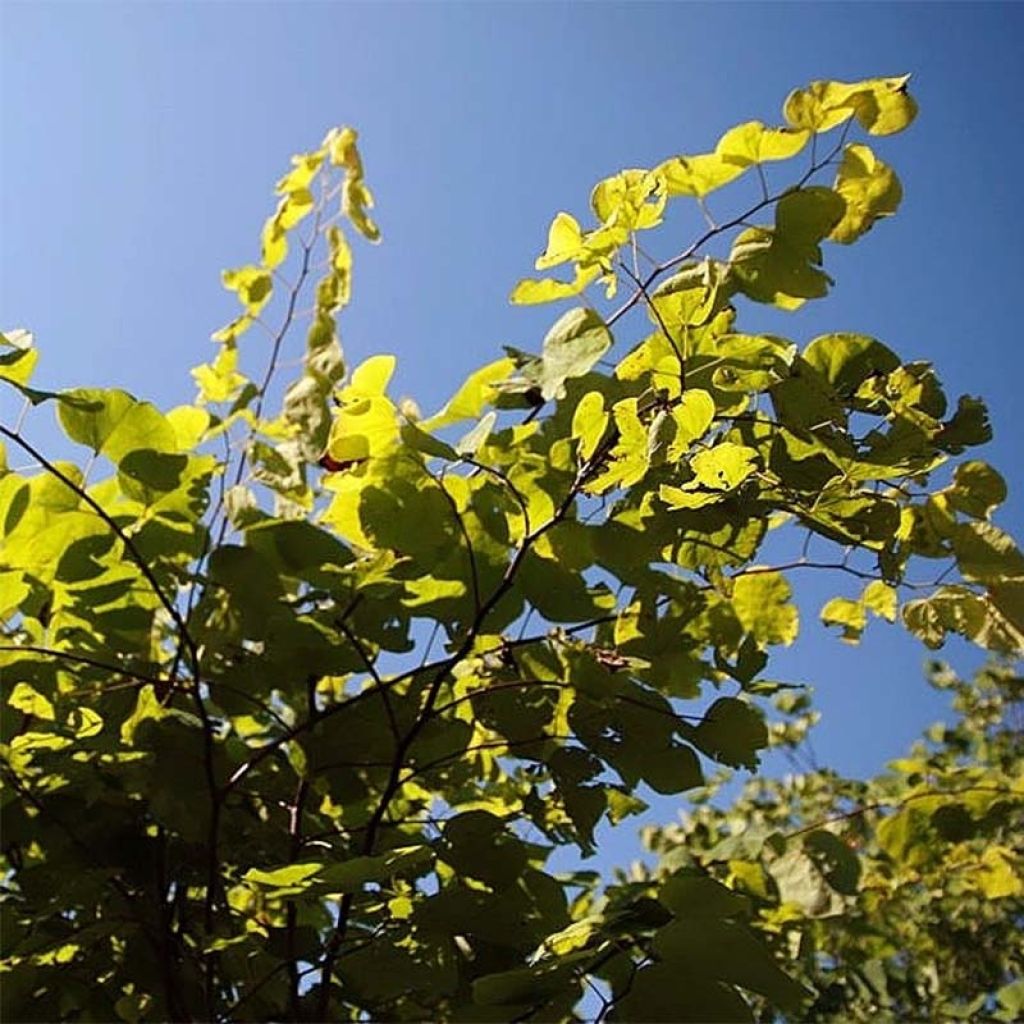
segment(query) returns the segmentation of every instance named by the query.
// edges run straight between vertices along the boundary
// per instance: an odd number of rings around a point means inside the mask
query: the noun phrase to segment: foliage
[[[1024,680],[1007,665],[991,664],[968,683],[939,663],[931,667],[931,685],[954,693],[955,724],[935,724],[907,756],[892,762],[887,772],[863,782],[813,767],[781,779],[754,779],[723,809],[709,802],[685,817],[681,825],[651,830],[646,840],[661,856],[660,867],[648,881],[688,871],[717,882],[742,903],[756,933],[773,948],[782,967],[810,993],[797,1018],[805,1021],[1019,1019],[1024,1008],[1024,730]],[[779,731],[779,744],[793,748],[802,729]],[[759,1018],[772,1020],[772,1008],[755,996]]]
[[[644,789],[671,795],[696,789],[714,763],[754,769],[769,738],[762,702],[786,687],[763,676],[771,646],[793,644],[800,628],[787,572],[830,570],[843,589],[822,613],[856,641],[869,614],[901,620],[933,647],[953,631],[999,653],[1021,648],[1024,559],[990,515],[1006,494],[1002,478],[983,462],[955,458],[990,436],[984,404],[966,396],[951,410],[933,369],[860,334],[829,333],[801,347],[779,336],[737,331],[737,314],[751,302],[793,310],[828,291],[824,243],[851,244],[900,203],[896,173],[850,131],[881,137],[905,129],[916,112],[904,78],[812,85],[787,99],[783,129],[750,122],[729,130],[712,151],[614,175],[593,189],[593,229],[559,212],[537,269],[571,264],[572,281],[522,281],[512,300],[531,303],[604,290],[555,321],[537,355],[515,350],[475,372],[435,416],[390,397],[391,355],[345,369],[335,321],[351,298],[353,255],[346,232],[379,239],[354,130],[333,129],[318,149],[294,158],[262,233],[260,261],[222,275],[242,310],[214,336],[215,356],[195,370],[196,400],[165,412],[118,389],[41,390],[30,383],[37,355],[25,331],[5,336],[0,373],[30,409],[48,405],[84,462],[46,457],[17,422],[0,426],[8,451],[34,468],[0,464],[4,902],[3,1012],[8,1019],[83,1020],[571,1019],[588,986],[607,987],[602,1018],[739,1019],[762,997],[783,1011],[804,1005],[806,989],[779,968],[732,892],[682,870],[649,887],[595,892],[593,875],[545,869],[553,848],[593,853],[598,821],[617,823],[642,810]],[[653,228],[669,233],[680,196],[708,220],[682,252],[656,263],[644,255]],[[737,215],[715,222],[706,196],[742,176],[762,189]],[[313,295],[299,377],[278,383],[307,291]],[[795,554],[776,565],[756,561],[774,528]],[[796,160],[793,185],[771,191],[766,164]]]

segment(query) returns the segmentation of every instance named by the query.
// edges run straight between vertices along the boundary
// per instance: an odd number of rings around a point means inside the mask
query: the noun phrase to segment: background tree
[[[621,821],[645,806],[637,791],[677,794],[702,786],[707,763],[755,769],[769,738],[761,703],[787,687],[764,677],[769,647],[794,643],[799,624],[786,573],[819,569],[844,585],[822,614],[855,638],[870,614],[903,621],[933,647],[954,631],[1000,653],[1020,649],[1022,556],[990,515],[1006,495],[1002,478],[981,461],[951,461],[990,436],[983,403],[965,396],[951,409],[930,365],[902,361],[877,339],[836,332],[800,348],[779,336],[738,332],[737,314],[749,301],[791,310],[828,292],[822,245],[851,243],[898,207],[902,192],[896,173],[851,133],[898,133],[917,111],[904,78],[815,83],[787,98],[783,129],[749,121],[726,132],[712,151],[605,178],[592,192],[593,227],[559,212],[537,269],[569,265],[568,279],[523,280],[512,294],[522,304],[604,292],[558,318],[536,355],[514,350],[473,374],[434,416],[387,394],[394,357],[378,356],[345,370],[335,320],[350,299],[353,259],[345,229],[379,239],[354,130],[332,129],[318,149],[294,157],[262,233],[260,261],[223,274],[242,311],[215,335],[216,356],[195,370],[196,400],[165,413],[119,390],[43,391],[29,383],[37,354],[24,331],[6,335],[1,374],[25,398],[24,413],[0,432],[31,471],[5,467],[0,481],[4,816],[4,1013],[16,1020],[570,1019],[591,985],[601,992],[602,1018],[745,1019],[751,994],[796,1013],[810,991],[780,968],[728,889],[685,871],[599,896],[592,875],[545,868],[554,847],[593,853],[596,823]],[[696,202],[708,226],[670,260],[650,261],[641,241],[681,198]],[[90,452],[83,465],[46,456],[25,434],[25,411],[50,404],[69,440]],[[706,195],[743,174],[757,175],[761,198],[723,221],[712,218]],[[298,378],[277,384],[305,293],[314,303]],[[777,526],[791,553],[768,565],[754,561]],[[772,190],[765,165],[794,159],[793,184]],[[251,372],[253,328],[268,335],[262,368]],[[276,289],[282,318],[267,320]]]
[[[781,779],[759,778],[746,783],[740,796],[723,807],[708,803],[684,817],[680,825],[651,830],[645,839],[662,860],[652,879],[691,870],[742,895],[743,911],[789,972],[812,993],[798,1019],[819,1021],[882,1020],[1019,1019],[1024,1006],[1024,841],[1024,759],[1023,680],[1011,666],[994,662],[966,681],[938,662],[928,675],[931,686],[954,693],[955,723],[932,725],[921,742],[876,778],[857,781],[814,766]],[[778,743],[797,749],[808,715],[791,706],[796,718],[775,733]],[[774,1011],[761,999],[755,999],[758,1016],[771,1020]],[[646,871],[637,867],[635,877],[648,879]]]

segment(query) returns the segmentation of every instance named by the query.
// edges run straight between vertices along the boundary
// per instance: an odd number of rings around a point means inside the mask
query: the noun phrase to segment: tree
[[[628,888],[689,872],[712,893],[729,896],[788,971],[811,993],[799,1016],[807,1021],[1019,1019],[1024,1006],[1024,785],[1024,679],[1007,664],[993,663],[965,682],[939,662],[930,669],[930,685],[955,693],[956,722],[935,724],[906,756],[892,762],[889,771],[869,780],[851,779],[814,767],[781,779],[755,779],[724,809],[708,802],[675,826],[650,830],[647,844],[661,855],[661,869],[651,874],[637,867]],[[779,730],[778,743],[794,748],[803,728]],[[771,1008],[757,996],[758,1016],[771,1019]]]
[[[750,122],[729,130],[711,152],[617,174],[593,189],[593,229],[559,212],[538,269],[569,264],[571,280],[523,280],[511,297],[522,304],[592,295],[556,320],[537,355],[515,350],[475,372],[432,417],[387,394],[394,358],[378,355],[347,371],[335,320],[351,298],[353,256],[343,224],[371,242],[379,238],[354,130],[332,129],[318,149],[294,157],[262,232],[260,261],[223,274],[242,312],[215,335],[216,357],[195,369],[196,400],[165,412],[116,389],[42,390],[29,383],[37,353],[25,331],[6,335],[1,374],[31,408],[50,405],[68,439],[88,452],[85,465],[47,456],[26,435],[24,414],[0,433],[31,471],[4,468],[0,486],[5,891],[3,1012],[11,1020],[569,1020],[594,986],[602,1019],[746,1019],[762,999],[786,1013],[805,1006],[811,990],[773,959],[772,943],[738,916],[739,895],[689,868],[631,888],[544,867],[556,847],[593,854],[598,821],[620,822],[645,807],[638,792],[683,793],[702,786],[709,763],[754,769],[770,735],[763,702],[788,689],[763,677],[770,647],[794,643],[799,626],[787,573],[829,571],[843,587],[822,613],[855,640],[869,614],[897,618],[932,647],[952,631],[1004,655],[1021,649],[1024,558],[990,516],[1006,493],[997,471],[959,456],[991,435],[983,403],[964,396],[952,411],[930,365],[902,361],[878,340],[845,332],[821,336],[802,349],[779,336],[737,332],[737,313],[752,302],[793,310],[828,291],[823,243],[851,244],[899,205],[896,173],[850,133],[895,134],[917,111],[905,78],[815,83],[787,98],[783,129]],[[654,262],[640,243],[683,198],[694,200],[708,225],[681,253]],[[715,222],[706,195],[745,174],[761,188],[745,211]],[[306,291],[314,297],[299,377],[283,387],[278,380]],[[785,525],[795,554],[779,564],[757,563],[768,528]],[[795,160],[794,184],[773,192],[764,166]],[[622,339],[641,312],[649,324]],[[725,260],[708,251],[731,241]]]

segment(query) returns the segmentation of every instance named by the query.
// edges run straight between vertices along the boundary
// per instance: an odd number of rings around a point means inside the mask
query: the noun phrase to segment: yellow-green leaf
[[[582,246],[582,232],[576,219],[566,212],[558,212],[549,229],[546,251],[535,261],[535,268],[541,270],[556,266],[578,256]]]
[[[522,279],[514,288],[510,297],[510,302],[522,305],[540,304],[574,296],[579,294],[601,274],[599,266],[591,266],[586,268],[577,268],[573,282],[565,282],[552,279]]]
[[[691,461],[690,466],[695,476],[694,485],[710,490],[727,491],[734,489],[756,471],[758,454],[754,449],[731,442],[722,442],[710,449],[704,450],[696,454]]]
[[[769,128],[759,121],[751,121],[735,126],[723,135],[716,147],[716,153],[731,162],[744,167],[769,161],[784,160],[796,155],[804,148],[812,133],[807,129]]]
[[[585,461],[592,456],[606,429],[609,417],[605,407],[603,395],[597,391],[590,391],[580,400],[574,412],[571,429],[573,439],[578,442],[578,455],[581,461]]]
[[[225,288],[235,293],[249,316],[254,317],[258,316],[271,297],[273,288],[271,275],[266,268],[251,265],[222,272],[222,281]]]
[[[515,369],[514,360],[506,357],[485,365],[471,374],[453,396],[440,411],[421,424],[423,430],[432,431],[459,421],[479,417],[486,406],[493,401],[496,393],[495,385],[507,379]]]
[[[662,163],[656,170],[665,179],[668,196],[686,195],[701,198],[730,182],[742,174],[747,166],[718,153],[709,153],[689,157],[677,156]]]
[[[8,699],[8,704],[24,713],[43,720],[53,721],[55,717],[54,709],[51,701],[26,682],[19,682],[14,687]]]
[[[805,89],[795,90],[787,99],[784,106],[785,119],[795,127],[821,132],[827,131],[854,116],[871,135],[887,135],[902,131],[912,122],[917,112],[917,105],[906,89],[910,75],[897,77],[873,79],[852,83],[833,81],[814,81]]]
[[[791,601],[791,588],[784,576],[776,572],[742,574],[734,580],[732,603],[738,619],[746,632],[753,636],[759,645],[774,644],[790,645],[797,637],[799,630],[799,618],[797,608]]]
[[[833,189],[846,201],[846,209],[841,219],[829,236],[831,240],[845,244],[851,243],[871,228],[877,219],[895,214],[902,199],[902,186],[894,171],[877,157],[867,145],[851,144],[846,147]]]
[[[706,390],[691,388],[684,392],[679,402],[673,409],[671,415],[677,431],[668,449],[667,457],[670,462],[678,462],[689,450],[695,441],[704,436],[713,421],[715,410],[714,400]]]

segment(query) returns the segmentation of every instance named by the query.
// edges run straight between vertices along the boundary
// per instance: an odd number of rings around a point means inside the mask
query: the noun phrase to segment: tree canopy
[[[789,574],[827,572],[837,588],[820,615],[855,643],[872,615],[899,622],[933,649],[954,633],[1006,659],[1024,645],[1024,556],[992,517],[1007,491],[999,472],[969,454],[992,433],[980,398],[949,400],[930,364],[904,361],[881,340],[838,330],[803,345],[738,325],[764,305],[791,311],[828,294],[827,246],[853,244],[899,207],[903,186],[870,141],[905,130],[917,112],[905,77],[811,84],[787,97],[782,128],[751,121],[728,130],[710,151],[619,172],[594,186],[587,221],[558,212],[535,269],[561,273],[518,282],[513,303],[570,302],[533,353],[513,349],[473,373],[433,415],[389,392],[393,355],[345,365],[337,321],[352,297],[354,238],[380,240],[355,130],[332,128],[318,148],[293,157],[261,233],[259,260],[223,273],[240,313],[214,334],[215,356],[194,370],[195,399],[165,412],[119,389],[42,390],[33,380],[37,351],[27,330],[3,335],[0,382],[23,398],[23,414],[1,425],[0,679],[3,687],[3,1013],[8,1020],[641,1020],[741,1020],[926,1006],[975,1013],[977,997],[1015,1007],[1007,958],[952,961],[942,923],[962,913],[997,949],[1020,914],[1019,748],[986,739],[968,686],[957,684],[969,717],[891,777],[860,784],[817,773],[804,782],[758,780],[730,812],[707,807],[651,838],[662,866],[626,880],[548,867],[553,850],[595,853],[595,827],[642,812],[644,793],[705,795],[718,766],[756,772],[764,748],[800,735],[803,692],[766,674],[771,648],[796,643],[800,624]],[[707,226],[668,260],[649,258],[644,239],[667,224],[679,202],[696,204]],[[79,460],[50,457],[30,439],[31,415],[50,407]],[[744,175],[760,187],[749,207],[715,218],[706,197]],[[867,813],[829,822],[851,799],[890,809],[869,837]],[[879,891],[912,920],[878,926]],[[907,935],[932,957],[908,966],[895,949]],[[790,557],[762,561],[769,531]],[[977,693],[1013,682],[994,667]]]

